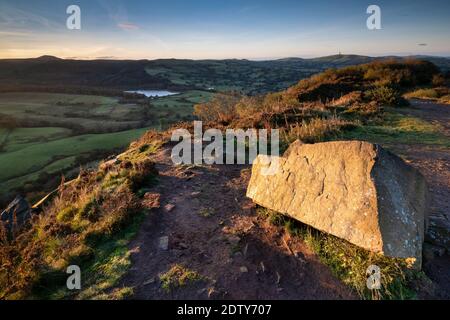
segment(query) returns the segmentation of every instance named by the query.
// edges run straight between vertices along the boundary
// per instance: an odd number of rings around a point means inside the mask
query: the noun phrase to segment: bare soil
[[[157,190],[161,195],[161,208],[153,212],[144,223],[137,237],[131,244],[133,266],[123,280],[121,285],[135,287],[133,299],[349,299],[357,298],[355,294],[335,277],[300,240],[291,238],[281,229],[271,225],[263,218],[257,216],[253,203],[244,196],[250,175],[249,166],[227,165],[205,166],[190,168],[173,166],[170,159],[170,149],[163,149],[155,159],[161,175]],[[174,289],[169,292],[161,288],[159,276],[175,264],[179,264],[200,274],[204,279],[195,283]],[[169,236],[168,250],[159,247],[159,239],[164,236]],[[170,212],[165,208],[167,204],[176,205]]]

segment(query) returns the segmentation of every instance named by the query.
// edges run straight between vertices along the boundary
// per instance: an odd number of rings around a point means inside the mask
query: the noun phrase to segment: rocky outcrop
[[[8,231],[16,230],[21,228],[31,217],[31,209],[27,200],[20,196],[16,196],[16,197],[0,215],[0,219],[4,224]]]
[[[283,157],[270,157],[259,155],[253,165],[252,174],[246,195],[260,205],[287,215],[315,228],[346,240],[365,249],[392,257],[415,259],[416,266],[421,264],[422,247],[426,225],[426,215],[428,192],[425,180],[421,174],[398,157],[377,145],[359,141],[342,141],[311,144],[302,144],[298,141],[290,146]]]

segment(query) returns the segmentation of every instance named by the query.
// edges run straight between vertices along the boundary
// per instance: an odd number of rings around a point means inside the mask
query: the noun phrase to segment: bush
[[[397,91],[390,87],[386,86],[378,86],[374,88],[366,91],[365,94],[366,98],[370,100],[375,101],[380,104],[393,105],[399,104],[400,100],[400,95]]]
[[[194,115],[200,119],[206,121],[217,121],[223,123],[227,123],[231,121],[236,116],[235,109],[236,104],[238,103],[241,97],[235,93],[226,94],[222,93],[216,93],[209,102],[201,104],[194,105]]]
[[[432,85],[436,87],[443,86],[444,86],[446,82],[445,77],[441,74],[435,74],[432,79]]]

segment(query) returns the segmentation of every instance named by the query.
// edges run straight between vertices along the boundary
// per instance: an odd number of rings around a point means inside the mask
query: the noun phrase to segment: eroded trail
[[[435,281],[440,288],[439,296],[450,298],[450,256],[448,255],[450,246],[450,149],[446,148],[422,144],[410,145],[403,145],[399,144],[392,147],[393,151],[402,155],[410,164],[419,169],[426,178],[430,188],[430,220],[427,241],[447,248],[447,254],[436,257],[430,261],[426,262],[424,266],[425,271],[430,278]],[[450,140],[450,105],[437,104],[431,101],[412,100],[410,108],[398,109],[400,113],[416,117],[436,125],[440,132]]]
[[[431,199],[430,218],[430,233],[428,237],[430,241],[450,248],[450,153],[450,149],[440,146],[422,144],[408,145],[397,144],[393,146],[393,150],[402,155],[412,165],[419,169],[425,176],[430,186]],[[428,101],[411,101],[411,107],[403,109],[399,109],[399,112],[420,118],[437,126],[438,130],[450,140],[450,105],[444,105],[438,104]]]
[[[121,285],[134,287],[134,299],[349,299],[357,297],[348,288],[333,276],[328,268],[319,262],[317,258],[301,241],[291,238],[280,229],[269,224],[265,219],[258,217],[251,201],[244,196],[250,173],[248,167],[235,165],[188,167],[173,166],[170,159],[170,149],[165,149],[155,157],[160,174],[157,190],[161,195],[161,208],[153,212],[145,221],[137,237],[131,244],[133,266],[123,280]],[[169,291],[162,289],[159,275],[166,272],[177,263],[201,275],[204,279]],[[166,249],[163,237],[168,237],[169,241]]]

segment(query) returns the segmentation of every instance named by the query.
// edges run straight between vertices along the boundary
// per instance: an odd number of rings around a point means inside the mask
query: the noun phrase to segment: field
[[[269,62],[259,62],[243,60],[230,60],[216,61],[212,60],[198,61],[168,61],[160,60],[158,61],[150,61],[145,69],[147,74],[168,80],[174,85],[201,88],[205,90],[212,89],[219,91],[239,91],[249,94],[264,93],[270,91],[276,91],[281,90],[295,83],[301,78],[307,77],[312,73],[320,71],[319,67],[315,66],[310,69],[297,66],[287,65],[286,63],[280,62],[274,64]]]
[[[61,175],[76,172],[78,167],[120,151],[150,128],[161,129],[174,122],[191,119],[193,104],[207,100],[212,93],[200,91],[188,91],[175,96],[153,99],[141,104],[122,102],[118,98],[86,95],[26,92],[22,93],[0,93],[0,161],[1,165],[0,178],[0,187],[2,191],[0,201],[7,202],[18,192],[27,193],[36,193],[36,187],[40,186],[40,191],[46,191],[56,185]]]
[[[0,154],[0,160],[3,169],[0,173],[0,181],[4,181],[7,186],[1,189],[9,190],[29,181],[33,181],[41,172],[54,173],[72,167],[76,165],[76,157],[80,157],[100,151],[107,151],[122,148],[128,145],[130,141],[136,139],[145,132],[146,128],[134,129],[115,133],[93,134],[89,134],[63,138],[57,138],[48,142],[26,143],[26,147],[10,152],[4,152]]]
[[[180,94],[158,98],[151,101],[152,106],[155,111],[155,116],[162,121],[167,121],[168,118],[170,123],[171,122],[183,120],[193,120],[193,105],[204,102],[208,101],[213,94],[212,92],[196,90],[191,90]]]
[[[0,116],[13,118],[13,120],[9,127],[58,127],[70,129],[76,133],[100,133],[122,131],[151,125],[152,121],[149,108],[140,105],[124,104],[120,104],[116,98],[82,95],[59,94],[47,93],[26,93],[5,93],[0,95]]]

